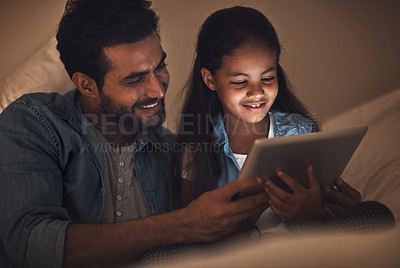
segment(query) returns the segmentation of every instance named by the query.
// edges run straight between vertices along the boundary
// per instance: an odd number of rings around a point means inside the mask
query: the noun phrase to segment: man
[[[237,181],[217,190],[206,193],[184,208],[172,211],[174,207],[169,166],[174,135],[161,126],[165,117],[164,100],[169,81],[169,76],[165,62],[166,55],[161,46],[158,33],[158,19],[147,0],[77,0],[68,2],[57,33],[58,46],[61,60],[75,85],[76,89],[62,96],[55,94],[31,94],[22,97],[10,105],[0,116],[0,197],[0,267],[76,267],[80,266],[113,267],[131,262],[150,249],[166,245],[215,241],[256,220],[267,205],[267,195],[263,193],[234,201],[230,198],[244,189],[262,184],[259,179],[253,178]]]

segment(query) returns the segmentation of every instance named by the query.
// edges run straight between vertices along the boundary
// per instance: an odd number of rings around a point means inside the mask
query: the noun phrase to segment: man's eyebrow
[[[144,71],[142,72],[133,72],[121,79],[120,83],[123,83],[127,81],[132,80],[138,77],[145,75],[149,73],[149,71]]]
[[[165,62],[165,60],[167,56],[167,55],[164,51],[163,54],[159,63],[156,68],[156,70],[163,66]]]
[[[120,82],[122,83],[128,80],[131,80],[141,76],[145,75],[149,73],[149,71],[144,71],[142,72],[133,72],[129,74],[123,78],[122,78]],[[160,61],[155,69],[156,70],[160,68],[164,63],[165,60],[167,56],[168,55],[164,52],[162,56]]]
[[[235,72],[237,73],[232,73],[228,75],[230,76],[248,76],[248,74],[244,73],[243,73]],[[277,69],[273,66],[270,67],[266,70],[263,72],[262,71],[262,75],[263,75],[269,72],[274,71]]]

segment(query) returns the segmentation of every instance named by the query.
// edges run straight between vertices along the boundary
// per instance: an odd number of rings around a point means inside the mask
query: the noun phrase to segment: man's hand
[[[238,193],[261,184],[261,179],[257,178],[235,180],[224,187],[206,193],[190,203],[187,207],[169,212],[137,220],[124,221],[110,224],[77,224],[71,223],[67,228],[64,263],[64,267],[114,267],[128,264],[145,252],[153,248],[169,245],[205,242],[212,242],[218,240],[239,229],[256,221],[261,214],[268,206],[267,196],[264,192],[232,201],[231,197]]]
[[[324,208],[329,218],[333,219],[339,214],[346,209],[355,205],[361,202],[361,194],[357,190],[346,183],[343,179],[340,178],[335,181],[334,187],[324,186],[323,191],[323,196],[325,201],[324,204]]]
[[[307,169],[310,185],[309,190],[305,188],[285,173],[280,171],[276,174],[292,189],[293,193],[287,193],[271,181],[267,181],[265,190],[270,199],[269,203],[273,212],[277,215],[292,222],[301,223],[318,222],[324,220],[326,216],[321,203],[321,191],[320,186],[314,174],[311,166]]]
[[[244,227],[250,226],[256,222],[262,213],[268,206],[268,198],[265,192],[245,197],[232,201],[232,197],[239,193],[256,186],[260,186],[263,182],[260,178],[248,178],[233,181],[225,186],[205,193],[191,203],[180,212],[185,212],[184,221],[184,225],[190,232],[187,237],[191,237],[194,242],[211,242],[222,238]]]

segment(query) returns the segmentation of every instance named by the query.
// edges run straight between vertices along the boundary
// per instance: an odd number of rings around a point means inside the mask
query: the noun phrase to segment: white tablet
[[[312,165],[316,177],[321,185],[332,185],[336,179],[340,177],[346,166],[365,134],[367,130],[366,126],[357,127],[319,132],[299,135],[260,139],[256,140],[239,174],[238,178],[245,178],[257,176],[262,178],[263,180],[270,179],[288,192],[291,192],[287,185],[276,176],[277,171],[282,170],[306,188],[310,185],[307,173],[307,166]],[[254,189],[239,194],[242,196],[262,191],[260,189]]]

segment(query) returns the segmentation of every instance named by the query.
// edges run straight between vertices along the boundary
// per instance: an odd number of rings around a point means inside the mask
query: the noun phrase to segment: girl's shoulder
[[[275,136],[286,136],[300,134],[310,133],[312,130],[313,122],[312,120],[301,115],[300,114],[283,112],[279,111],[271,111],[270,114],[272,115],[274,122],[274,131]]]

